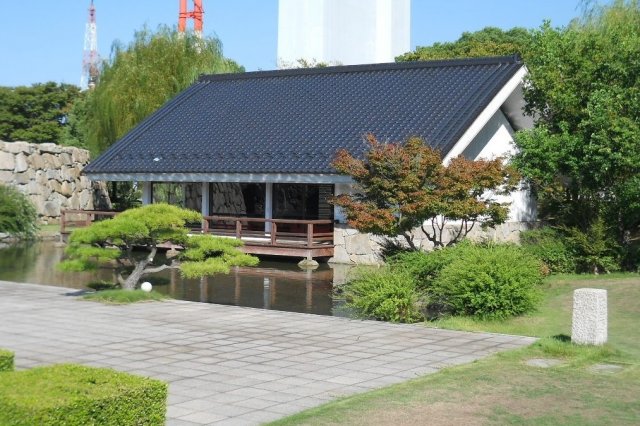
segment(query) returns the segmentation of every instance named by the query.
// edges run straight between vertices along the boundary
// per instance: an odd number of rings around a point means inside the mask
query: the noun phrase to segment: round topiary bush
[[[21,239],[30,239],[35,237],[37,230],[37,220],[38,216],[35,208],[31,201],[22,193],[13,187],[0,184],[0,233],[5,233]]]
[[[541,293],[539,288],[542,282],[542,274],[540,261],[517,246],[504,244],[500,245],[469,245],[463,250],[458,251],[458,256],[442,269],[434,279],[429,290],[434,302],[446,307],[451,314],[472,316],[491,319],[508,317],[522,314],[534,309]]]

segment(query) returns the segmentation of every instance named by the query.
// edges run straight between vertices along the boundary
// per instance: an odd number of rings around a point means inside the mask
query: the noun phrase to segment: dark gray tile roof
[[[337,150],[342,147],[359,156],[367,147],[362,136],[371,131],[381,140],[400,141],[411,135],[421,136],[430,144],[446,154],[507,81],[523,66],[517,56],[477,59],[331,67],[327,68],[271,71],[205,76],[166,104],[126,135],[86,168],[85,173],[335,173],[330,164]]]

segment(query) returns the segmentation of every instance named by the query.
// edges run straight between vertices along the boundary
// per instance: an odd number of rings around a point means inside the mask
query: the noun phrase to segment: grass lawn
[[[169,298],[168,296],[155,291],[145,292],[142,290],[128,290],[116,289],[112,290],[106,290],[85,294],[82,299],[110,304],[127,304],[148,301],[161,301]]]
[[[600,277],[562,276],[546,279],[546,296],[538,312],[527,316],[502,322],[491,322],[460,318],[444,320],[430,325],[445,328],[528,335],[542,337],[539,342],[527,348],[506,352],[467,365],[451,368],[401,384],[339,400],[278,421],[273,425],[320,425],[333,424],[366,425],[430,424],[447,425],[513,424],[522,425],[640,425],[640,282],[639,275],[610,275]],[[609,323],[609,344],[602,347],[579,347],[564,341],[571,331],[572,290],[584,287],[608,289]],[[562,360],[562,364],[551,368],[529,367],[525,362],[533,358],[554,358]],[[610,363],[624,367],[613,374],[591,370],[597,363]]]

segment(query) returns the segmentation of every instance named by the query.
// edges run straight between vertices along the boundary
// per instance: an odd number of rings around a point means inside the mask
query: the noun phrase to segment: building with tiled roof
[[[514,132],[532,126],[531,118],[523,114],[523,81],[527,71],[517,56],[473,59],[346,66],[204,76],[145,120],[84,169],[84,173],[92,179],[114,181],[137,181],[144,188],[143,202],[158,200],[153,187],[162,183],[178,184],[181,204],[200,210],[205,215],[300,220],[323,220],[336,222],[336,231],[343,228],[343,215],[327,203],[329,196],[349,190],[350,178],[337,174],[330,164],[341,147],[359,156],[368,148],[363,136],[370,132],[382,141],[401,141],[410,136],[419,136],[442,153],[445,162],[460,154],[474,159],[493,157],[511,152]],[[534,212],[523,193],[514,194],[510,221],[515,222],[530,221]],[[345,261],[354,258],[336,247],[335,260]],[[376,255],[372,254],[362,261],[366,263]]]

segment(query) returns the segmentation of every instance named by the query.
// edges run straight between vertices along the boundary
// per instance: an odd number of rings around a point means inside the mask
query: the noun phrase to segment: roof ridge
[[[275,77],[282,77],[308,75],[331,74],[392,70],[463,66],[478,65],[503,64],[512,64],[523,63],[518,53],[514,55],[472,58],[463,58],[440,60],[397,62],[353,65],[347,65],[313,68],[299,68],[278,70],[255,71],[240,73],[210,74],[199,75],[198,82],[253,79]]]

